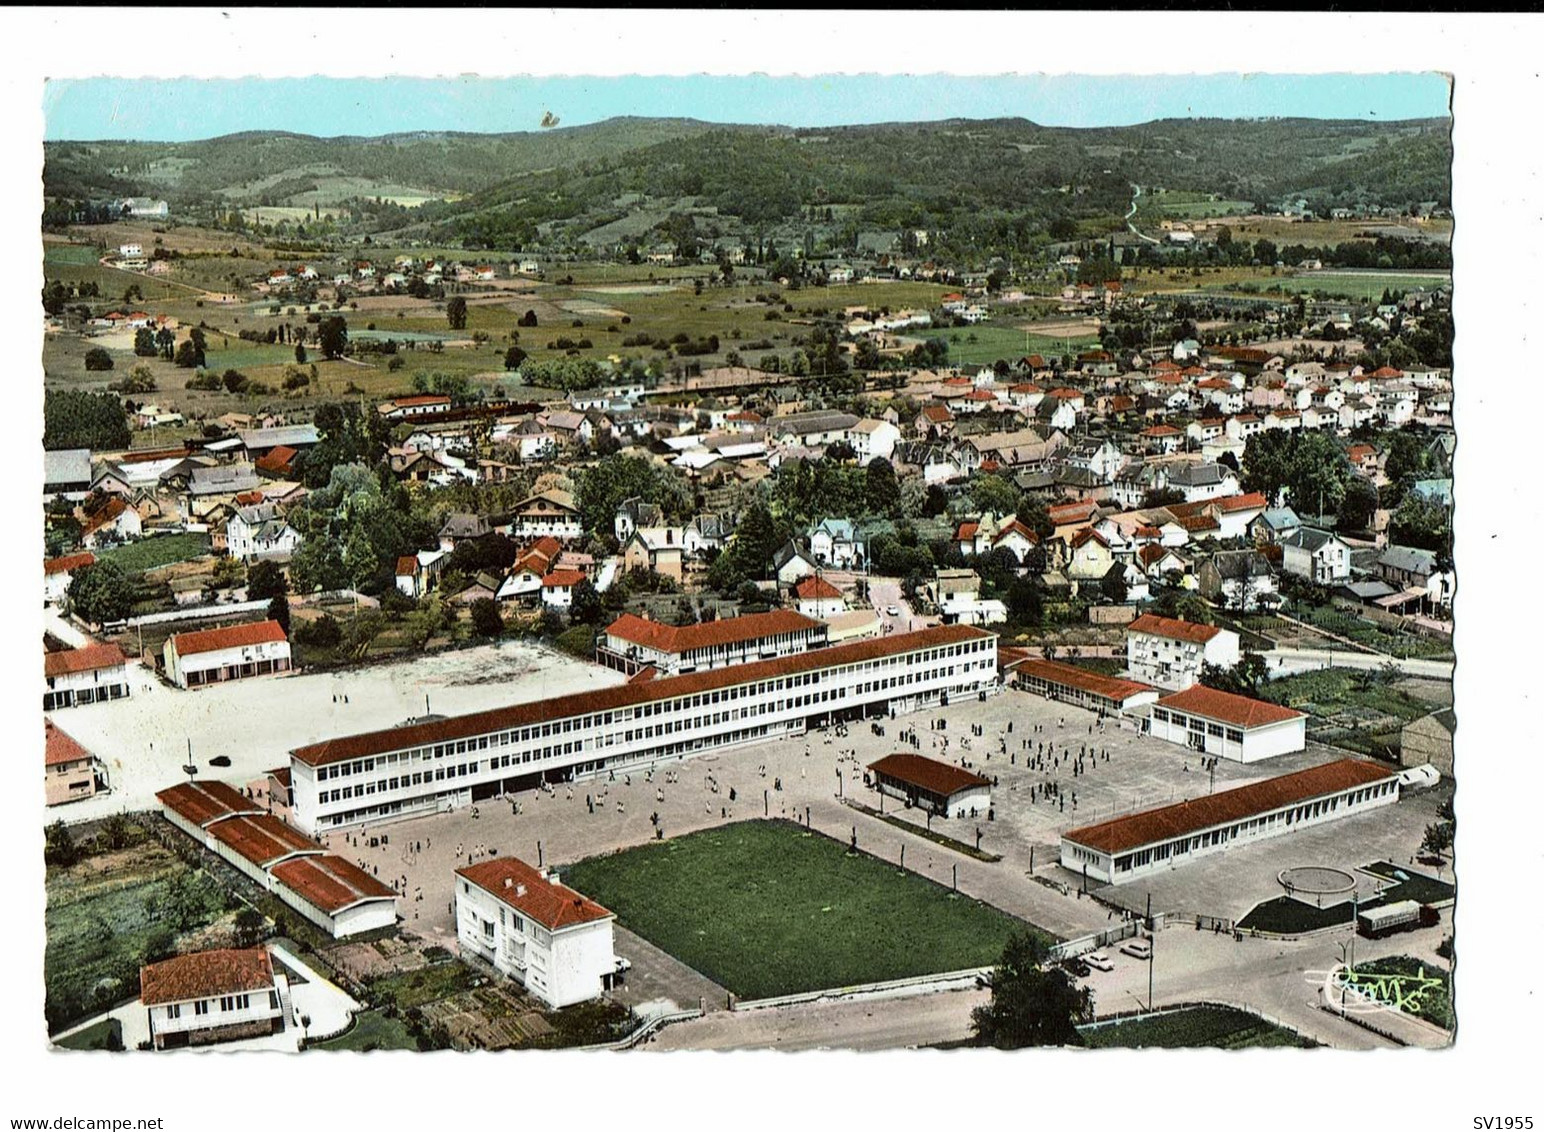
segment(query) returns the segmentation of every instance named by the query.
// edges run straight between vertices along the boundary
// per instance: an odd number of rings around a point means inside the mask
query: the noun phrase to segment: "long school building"
[[[686,675],[627,685],[325,741],[291,751],[292,815],[299,826],[311,833],[449,809],[549,781],[564,780],[789,735],[836,720],[898,713],[964,696],[997,691],[997,635],[968,626],[940,626],[909,633]]]
[[[1062,835],[1061,865],[1101,882],[1118,884],[1186,864],[1201,856],[1221,852],[1238,843],[1249,843],[1356,814],[1399,801],[1399,780],[1394,771],[1367,761],[1344,759],[1225,791],[1123,816],[1097,825],[1072,830]]]

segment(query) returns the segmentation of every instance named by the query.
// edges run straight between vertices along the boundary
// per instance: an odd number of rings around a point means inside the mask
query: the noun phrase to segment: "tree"
[[[108,351],[97,346],[86,353],[84,362],[86,370],[96,372],[113,370],[114,366],[113,360]]]
[[[570,611],[571,622],[575,624],[596,624],[606,615],[602,597],[588,578],[583,578],[574,586]]]
[[[1422,853],[1440,856],[1448,851],[1453,845],[1455,833],[1455,824],[1451,821],[1443,821],[1426,826],[1421,846]]]
[[[90,623],[102,624],[127,618],[135,603],[135,587],[117,564],[109,560],[102,560],[73,575],[68,592],[70,604],[73,611]]]
[[[467,304],[465,298],[457,296],[450,299],[446,307],[447,320],[451,329],[460,330],[465,328],[467,320]]]
[[[1377,489],[1365,476],[1351,475],[1346,481],[1345,492],[1337,517],[1337,528],[1343,531],[1360,531],[1369,529],[1375,512],[1379,504],[1379,494]]]
[[[295,363],[299,364],[305,364],[308,356],[304,345],[297,343],[294,350]]]
[[[866,508],[871,514],[889,516],[895,514],[901,507],[901,488],[890,462],[882,457],[874,457],[867,465],[865,471],[864,500]]]
[[[1016,932],[1007,942],[1002,957],[989,978],[991,1001],[972,1012],[972,1027],[979,1043],[1003,1050],[1039,1046],[1074,1046],[1082,1044],[1076,1025],[1093,1017],[1093,998],[1091,990],[1079,987],[1068,973],[1053,965],[1039,937]]]
[[[1451,516],[1448,509],[1441,501],[1409,493],[1390,517],[1389,537],[1395,544],[1433,551],[1441,555],[1450,555],[1452,543]]]
[[[145,357],[155,357],[159,353],[156,345],[154,332],[147,327],[141,327],[136,331],[133,350],[136,356]]]
[[[538,319],[534,309],[529,309],[521,317],[518,321],[518,326],[522,328],[533,328],[538,326]]]
[[[235,945],[239,948],[246,948],[255,946],[262,939],[265,917],[255,909],[249,907],[240,910],[234,920]]]
[[[79,855],[73,839],[62,820],[57,820],[46,829],[45,839],[45,864],[66,868],[75,863]]]
[[[1006,477],[995,474],[986,474],[975,477],[970,484],[970,496],[977,510],[991,512],[999,517],[1015,513],[1020,497],[1019,489]]]
[[[1044,619],[1044,605],[1042,589],[1038,578],[1032,575],[1026,575],[1015,579],[1008,589],[1005,602],[1010,620],[1015,624],[1023,626],[1038,626]]]
[[[511,346],[506,352],[504,358],[504,368],[509,371],[518,370],[528,356],[527,352],[518,346]]]
[[[492,638],[501,635],[504,630],[504,623],[497,601],[490,598],[479,598],[471,603],[471,622],[474,633],[481,637]]]
[[[347,581],[342,552],[336,540],[327,534],[306,538],[297,548],[291,561],[290,572],[296,592],[304,594],[320,591],[332,591],[344,588]]]
[[[348,341],[347,321],[341,316],[334,315],[322,320],[318,330],[318,343],[325,358],[330,360],[342,357],[347,349]]]
[[[1124,564],[1118,563],[1111,567],[1101,580],[1100,586],[1102,594],[1106,600],[1114,604],[1121,604],[1127,599],[1128,587],[1124,577],[1125,569]]]
[[[290,607],[287,597],[280,595],[276,595],[270,600],[267,611],[267,618],[277,622],[284,631],[287,636],[290,628]]]

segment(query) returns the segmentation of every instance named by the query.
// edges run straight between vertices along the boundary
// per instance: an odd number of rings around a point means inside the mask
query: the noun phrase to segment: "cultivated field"
[[[743,998],[751,999],[989,965],[996,961],[1009,934],[1028,926],[1005,913],[864,854],[853,854],[841,843],[782,821],[751,821],[583,861],[564,870],[564,881],[616,912],[622,924]]]
[[[1081,1030],[1085,1045],[1094,1048],[1208,1048],[1233,1049],[1311,1046],[1317,1044],[1287,1029],[1273,1025],[1252,1014],[1224,1006],[1202,1006],[1125,1022]]]

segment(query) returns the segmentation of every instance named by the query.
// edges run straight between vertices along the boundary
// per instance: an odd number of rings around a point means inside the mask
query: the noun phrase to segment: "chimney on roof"
[[[518,897],[524,897],[526,894],[526,886],[523,883],[516,885],[515,894]]]
[[[504,880],[504,887],[507,889],[513,886],[513,879],[507,876]]]
[[[560,883],[559,873],[555,870],[551,870],[548,874],[547,878],[552,886],[558,886]]]

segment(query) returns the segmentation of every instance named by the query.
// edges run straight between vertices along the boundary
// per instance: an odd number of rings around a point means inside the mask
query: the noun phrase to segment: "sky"
[[[50,79],[44,89],[45,139],[187,141],[249,130],[283,130],[320,136],[371,135],[421,130],[507,132],[535,130],[548,111],[569,127],[620,116],[689,117],[713,122],[814,127],[952,118],[1023,117],[1047,126],[1123,126],[1167,117],[1298,117],[1387,120],[1444,116],[1449,112],[1448,79],[1434,72],[1373,75],[1066,76],[1062,75],[928,76],[836,75],[804,78],[766,75],[464,78],[120,79]]]

